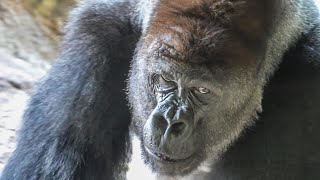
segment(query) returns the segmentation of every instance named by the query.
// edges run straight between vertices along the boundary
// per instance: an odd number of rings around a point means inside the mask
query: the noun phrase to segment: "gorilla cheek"
[[[165,133],[165,130],[167,126],[167,122],[165,122],[164,118],[163,120],[157,111],[157,109],[154,109],[153,111],[146,122],[143,129],[143,138],[146,146],[147,146],[152,149],[160,147],[161,139]],[[159,121],[154,121],[152,120],[156,118]]]

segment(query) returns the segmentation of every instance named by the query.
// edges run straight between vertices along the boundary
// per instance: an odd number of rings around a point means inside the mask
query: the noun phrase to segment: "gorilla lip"
[[[146,147],[145,148],[148,153],[149,154],[153,157],[157,159],[162,161],[173,162],[177,162],[189,159],[191,156],[188,157],[184,159],[174,159],[164,154],[156,152],[152,152],[151,150]]]

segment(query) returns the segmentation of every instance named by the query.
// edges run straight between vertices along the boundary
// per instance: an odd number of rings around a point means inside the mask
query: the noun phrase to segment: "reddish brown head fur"
[[[242,0],[164,0],[158,8],[152,23],[150,26],[147,38],[147,43],[155,45],[156,55],[165,59],[176,60],[191,63],[218,63],[219,59],[227,59],[220,56],[228,56],[229,59],[243,59],[235,61],[234,65],[238,64],[244,65],[250,62],[255,62],[255,54],[252,50],[258,51],[264,45],[256,46],[264,37],[265,32],[263,28],[263,21],[259,15],[258,10],[250,10],[264,7],[252,0],[250,2]],[[232,56],[238,56],[234,58]]]

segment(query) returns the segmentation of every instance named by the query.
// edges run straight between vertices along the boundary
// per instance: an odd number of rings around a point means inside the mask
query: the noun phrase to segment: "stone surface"
[[[40,65],[38,62],[43,60],[48,61],[53,61],[57,47],[52,38],[53,35],[46,32],[40,27],[42,27],[28,11],[24,9],[24,7],[19,1],[7,0],[0,0],[0,50],[2,50],[6,53],[22,59],[26,61],[34,63]]]
[[[21,123],[21,118],[29,98],[34,88],[37,81],[46,74],[47,70],[51,66],[47,65],[42,67],[41,68],[33,64],[14,57],[7,54],[0,53],[0,173],[9,158],[16,145],[16,139]]]
[[[34,19],[21,5],[20,1],[6,0],[0,0],[0,177],[2,170],[9,158],[16,145],[16,138],[20,128],[22,115],[31,94],[37,81],[44,76],[50,67],[49,62],[53,60],[57,49],[56,45],[50,36],[40,28],[38,23]]]

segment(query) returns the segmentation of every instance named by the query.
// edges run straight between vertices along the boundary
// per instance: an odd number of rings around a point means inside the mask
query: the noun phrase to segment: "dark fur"
[[[66,30],[66,34],[57,65],[53,67],[46,80],[40,84],[38,89],[29,103],[29,107],[24,116],[24,122],[17,148],[5,169],[1,179],[6,180],[22,180],[55,179],[59,180],[80,179],[120,179],[126,174],[120,174],[126,170],[127,155],[131,146],[127,146],[128,128],[130,117],[125,98],[125,81],[134,47],[134,43],[138,37],[134,32],[134,26],[129,26],[134,19],[128,13],[132,11],[128,2],[111,4],[91,1],[80,6],[72,15]],[[121,48],[122,53],[115,53]]]
[[[202,109],[198,116],[207,119],[196,130],[197,156],[185,169],[185,164],[163,166],[150,158],[147,153],[143,152],[144,158],[152,169],[166,175],[191,175],[194,180],[202,178],[224,180],[315,179],[320,178],[320,92],[320,32],[318,11],[311,0],[284,1],[274,0],[226,0],[200,1],[178,0],[150,1],[151,5],[144,0],[138,1],[119,0],[109,1],[94,0],[83,3],[72,13],[58,61],[32,98],[24,116],[24,122],[17,148],[1,176],[1,180],[23,180],[54,179],[64,180],[79,179],[124,179],[132,149],[129,140],[129,124],[131,119],[124,89],[131,63],[129,83],[129,99],[132,110],[132,131],[143,142],[143,126],[157,103],[150,85],[150,74],[161,73],[169,69],[171,73],[182,79],[181,74],[190,77],[198,77],[205,74],[217,78],[211,81],[221,83],[223,92],[229,96],[224,99],[211,99],[214,103],[221,103],[224,111],[238,115],[233,118],[222,117],[217,125],[207,120],[219,117],[222,113],[214,112],[215,104],[208,109]],[[211,172],[205,173],[196,171],[203,161],[210,160]],[[289,13],[295,13],[301,9],[299,16],[301,22],[297,22]],[[260,117],[253,126],[257,112]],[[131,64],[134,48],[136,48],[134,60]],[[286,26],[279,26],[283,21]],[[256,61],[259,56],[263,61]]]
[[[320,178],[319,167],[320,169],[320,146],[319,135],[320,123],[319,119],[320,115],[320,87],[317,82],[320,82],[319,37],[320,29],[317,25],[312,31],[302,36],[297,45],[293,46],[291,50],[287,52],[277,72],[265,89],[263,104],[264,110],[255,126],[250,128],[240,137],[238,142],[233,145],[214,168],[216,170],[206,176],[210,179],[246,180],[248,179],[257,180],[280,179],[301,180],[299,179],[312,180]]]

